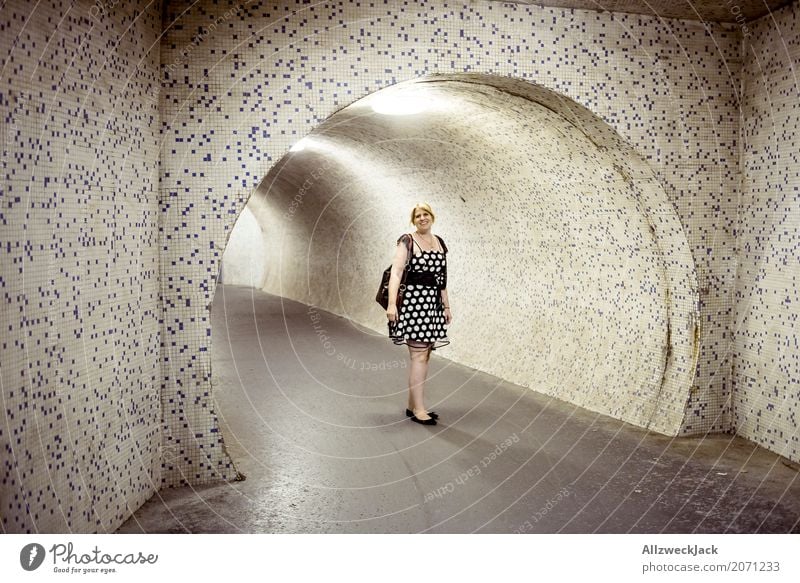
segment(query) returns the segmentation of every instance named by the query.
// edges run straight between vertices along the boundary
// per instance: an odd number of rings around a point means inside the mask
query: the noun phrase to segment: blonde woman
[[[389,302],[386,312],[390,338],[397,344],[404,344],[408,346],[411,363],[408,383],[409,395],[406,413],[413,421],[426,425],[436,425],[437,413],[427,411],[424,402],[424,387],[427,376],[431,351],[449,343],[446,329],[452,320],[447,289],[446,247],[444,241],[431,232],[436,216],[428,203],[419,203],[411,210],[411,222],[416,230],[399,238],[394,256],[388,290]],[[397,300],[400,284],[408,260],[408,271],[399,304]],[[410,255],[408,249],[410,243],[411,249]]]

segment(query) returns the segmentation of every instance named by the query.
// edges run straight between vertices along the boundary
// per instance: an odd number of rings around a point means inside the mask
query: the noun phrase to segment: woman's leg
[[[413,343],[409,342],[409,350],[411,363],[409,373],[409,404],[408,408],[416,415],[418,419],[425,420],[430,418],[424,405],[424,385],[427,377],[428,369],[428,361],[430,354],[430,348],[428,344],[424,343]]]

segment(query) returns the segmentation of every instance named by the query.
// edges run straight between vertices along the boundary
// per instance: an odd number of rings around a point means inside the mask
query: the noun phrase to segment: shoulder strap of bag
[[[398,240],[397,242],[404,241],[406,245],[407,255],[405,265],[406,270],[410,262],[411,254],[413,250],[413,239],[411,234],[403,234]]]

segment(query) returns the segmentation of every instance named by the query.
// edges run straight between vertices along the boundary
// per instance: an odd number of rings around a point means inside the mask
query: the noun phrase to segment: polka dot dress
[[[422,285],[407,284],[402,303],[398,311],[398,321],[389,323],[389,336],[397,344],[406,344],[410,341],[432,344],[434,349],[449,344],[446,333],[444,310],[441,298],[441,292],[437,287]],[[446,268],[446,257],[442,251],[422,251],[421,255],[414,255],[409,264],[409,271],[428,272],[438,276],[444,273]]]

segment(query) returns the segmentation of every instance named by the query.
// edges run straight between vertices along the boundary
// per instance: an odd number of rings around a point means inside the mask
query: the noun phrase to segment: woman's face
[[[425,210],[420,208],[415,210],[414,217],[414,223],[418,228],[423,229],[427,228],[431,226],[433,222],[432,218],[429,212]]]

